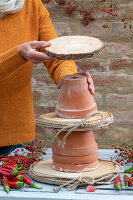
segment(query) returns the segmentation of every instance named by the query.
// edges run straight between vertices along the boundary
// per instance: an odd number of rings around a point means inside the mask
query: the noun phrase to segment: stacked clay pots
[[[68,131],[64,131],[59,134],[57,139],[54,141],[52,149],[53,153],[52,156],[53,162],[53,166],[56,170],[60,171],[69,172],[76,172],[89,171],[98,168],[98,147],[94,137],[93,130],[85,131],[72,131],[67,137],[64,146],[60,146],[57,141],[61,141],[67,132]],[[56,114],[58,117],[74,119],[76,118],[81,119],[89,116],[93,113],[97,111],[97,106],[94,100],[93,96],[90,92],[88,88],[87,78],[85,74],[81,73],[76,74],[67,76],[62,79],[60,87],[60,93],[58,99],[58,103],[55,110]]]

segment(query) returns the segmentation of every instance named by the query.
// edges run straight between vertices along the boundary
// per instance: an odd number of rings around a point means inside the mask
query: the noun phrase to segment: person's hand
[[[88,87],[89,90],[92,95],[96,94],[95,93],[95,89],[94,85],[93,80],[89,72],[80,72],[80,73],[85,75],[87,77]]]
[[[31,42],[24,43],[19,46],[18,45],[18,50],[21,57],[28,61],[32,62],[34,64],[38,64],[44,61],[45,60],[50,60],[50,57],[48,56],[43,52],[39,52],[40,49],[42,48],[49,47],[51,44],[49,42],[41,41],[29,41]]]
[[[95,93],[95,89],[92,77],[91,76],[89,73],[90,72],[79,72],[79,74],[82,74],[86,76],[87,78],[88,88],[91,94],[94,95]],[[60,89],[61,81],[63,80],[60,80],[57,86],[58,89]]]

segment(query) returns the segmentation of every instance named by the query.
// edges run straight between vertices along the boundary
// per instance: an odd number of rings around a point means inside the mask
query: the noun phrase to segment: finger
[[[29,56],[29,59],[32,60],[36,61],[37,62],[43,62],[45,60],[50,60],[52,59],[43,52],[32,51]]]
[[[88,84],[92,84],[91,85],[94,91],[94,89],[95,89],[93,80],[90,74],[87,75],[87,80]]]
[[[48,47],[52,44],[51,43],[44,41],[32,41],[30,45],[31,45],[31,47],[36,49]]]
[[[60,84],[61,80],[60,80],[57,85],[57,89],[60,89]]]
[[[95,94],[93,90],[90,88],[89,89],[90,92],[93,96]]]
[[[93,81],[91,77],[87,77],[87,82],[88,84],[92,84],[93,82]]]
[[[57,87],[59,90],[61,85],[62,80],[63,79],[59,80]]]
[[[89,72],[78,72],[81,74],[85,75],[87,79],[88,87],[89,90],[92,95],[96,94],[95,93],[95,89],[94,85],[93,80]]]
[[[88,85],[89,90],[92,95],[96,94],[95,93],[95,89],[94,86],[90,84],[91,85]]]
[[[85,74],[87,78],[87,82],[89,83],[93,83],[93,81],[91,76],[87,71],[86,74]]]
[[[92,90],[96,90],[95,89],[93,80],[90,76],[87,80],[87,81],[89,85],[92,89]]]
[[[88,73],[90,72],[81,72],[81,74],[85,75],[87,79],[87,82],[90,83],[93,81],[90,74]]]

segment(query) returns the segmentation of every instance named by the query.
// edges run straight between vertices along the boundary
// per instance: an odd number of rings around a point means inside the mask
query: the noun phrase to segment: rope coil
[[[37,125],[47,128],[57,129],[61,129],[65,127],[67,131],[72,125],[72,127],[76,125],[78,125],[76,129],[76,131],[89,130],[103,128],[109,127],[107,126],[113,122],[113,115],[110,113],[108,113],[108,116],[104,117],[102,113],[98,111],[94,113],[86,118],[81,119],[79,122],[71,122],[71,119],[69,122],[57,121],[48,120],[41,118],[38,116],[36,118],[36,125]],[[94,116],[95,115],[100,115],[101,117],[101,119],[96,121],[86,121],[90,118]]]
[[[104,174],[98,175],[94,177],[90,176],[91,175],[86,175],[86,173],[84,172],[80,174],[76,177],[73,177],[73,175],[67,177],[67,173],[63,172],[66,174],[66,177],[61,177],[62,175],[61,173],[60,176],[54,175],[52,173],[48,175],[46,171],[43,175],[43,173],[40,173],[34,170],[35,163],[31,165],[31,166],[28,172],[28,175],[35,180],[41,182],[45,183],[59,185],[52,190],[57,191],[63,187],[67,187],[68,190],[73,190],[79,186],[96,185],[100,185],[104,184],[109,185],[107,184],[112,184],[119,174],[124,171],[123,167],[120,164],[113,162],[115,164],[115,168],[112,172],[108,172]],[[107,164],[108,163],[112,163],[112,161],[108,161],[106,160]],[[101,161],[106,161],[102,159],[101,159],[98,160]]]

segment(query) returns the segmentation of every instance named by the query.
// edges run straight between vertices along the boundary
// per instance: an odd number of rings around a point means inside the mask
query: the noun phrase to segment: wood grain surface
[[[54,59],[65,60],[78,60],[80,59],[92,57],[94,55],[99,53],[104,47],[104,45],[102,41],[97,38],[93,37],[85,36],[81,36],[75,35],[77,36],[64,36],[53,39],[49,41],[51,44],[51,46],[45,48],[45,53],[50,57]]]

